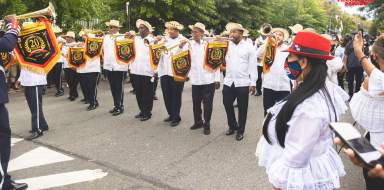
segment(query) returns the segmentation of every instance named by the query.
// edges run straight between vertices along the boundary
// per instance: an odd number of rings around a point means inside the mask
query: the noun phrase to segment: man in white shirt
[[[65,78],[67,82],[69,89],[69,95],[68,99],[71,101],[75,101],[78,96],[77,85],[78,87],[79,81],[79,77],[76,71],[76,68],[74,68],[68,64],[68,59],[67,61],[68,53],[68,48],[70,47],[74,47],[76,43],[75,40],[75,33],[72,31],[68,31],[64,37],[67,43],[63,44],[62,51],[63,62],[63,66],[65,74]]]
[[[257,52],[260,47],[265,44],[265,42],[267,38],[271,33],[272,27],[270,24],[266,23],[264,23],[260,29],[259,32],[261,34],[255,41],[254,48],[255,46],[256,52]],[[255,96],[261,96],[262,94],[262,79],[263,65],[260,58],[257,58],[257,62],[258,64],[257,69],[258,75],[256,83],[256,91]]]
[[[118,34],[119,28],[120,28],[119,21],[115,20],[111,20],[105,24],[109,27],[109,33],[104,37],[103,46],[104,65],[103,66],[107,77],[109,81],[112,94],[114,103],[114,108],[109,111],[113,116],[121,115],[124,111],[124,107],[123,103],[124,99],[124,81],[126,77],[128,70],[128,64],[121,64],[117,62],[115,55],[115,40],[124,37],[113,37],[112,34]]]
[[[226,74],[224,79],[223,94],[223,102],[226,112],[229,129],[226,133],[226,135],[233,135],[237,130],[236,140],[241,141],[243,138],[247,116],[249,92],[255,93],[256,88],[257,70],[257,66],[255,52],[253,46],[243,40],[243,35],[244,29],[241,24],[231,23],[226,26],[233,40],[229,42],[228,51],[226,55]],[[239,115],[238,121],[237,123],[233,104],[236,98],[237,100]]]
[[[215,90],[220,87],[220,69],[218,68],[214,71],[210,71],[204,68],[205,57],[205,53],[207,46],[207,42],[202,39],[203,35],[208,33],[205,28],[205,25],[201,23],[197,23],[194,25],[190,25],[189,27],[192,31],[192,36],[193,40],[190,41],[191,61],[191,69],[189,74],[189,78],[192,85],[192,97],[193,103],[194,123],[190,129],[195,130],[204,127],[204,134],[209,136],[210,132],[210,123],[213,107],[213,101]],[[201,105],[203,102],[204,114],[204,121],[202,118],[202,112]]]
[[[31,135],[26,139],[31,140],[38,138],[43,135],[43,132],[48,130],[49,128],[44,116],[43,109],[42,96],[44,85],[47,85],[46,74],[35,73],[21,66],[20,77],[19,77],[17,85],[21,84],[24,88],[25,95],[32,117],[32,126]]]
[[[173,77],[172,64],[172,56],[180,50],[178,48],[174,48],[166,54],[162,55],[158,68],[158,74],[160,78],[161,87],[166,108],[167,112],[169,116],[163,122],[170,122],[170,126],[174,127],[178,126],[181,120],[180,113],[181,106],[182,100],[182,93],[184,85],[184,82],[175,81]],[[186,38],[179,33],[183,29],[183,25],[182,25],[176,21],[170,21],[165,24],[166,29],[167,27],[168,35],[165,41],[165,46],[170,47],[179,44],[182,40]]]
[[[90,105],[87,107],[87,111],[90,111],[96,109],[99,105],[99,103],[97,99],[97,87],[100,76],[100,55],[92,58],[88,58],[86,61],[85,65],[77,69],[77,73],[80,74],[80,85],[82,86],[84,95],[86,101],[84,101]],[[89,37],[94,38],[96,37],[95,34],[85,34],[85,32],[83,36],[84,40]]]
[[[264,71],[263,76],[263,97],[264,113],[277,102],[283,99],[290,94],[291,88],[291,84],[289,79],[284,68],[284,64],[289,53],[287,52],[281,52],[289,47],[283,42],[288,39],[289,35],[288,30],[281,28],[273,28],[272,33],[277,44],[276,53],[274,57],[274,60],[268,71]],[[259,48],[257,52],[257,57],[261,58],[264,54],[266,44],[265,44]]]
[[[155,41],[151,35],[153,28],[149,22],[139,19],[136,22],[136,27],[138,28],[139,34],[138,36],[134,36],[129,33],[129,37],[134,39],[136,56],[134,61],[130,65],[131,79],[135,87],[135,93],[138,106],[140,111],[135,117],[141,121],[146,121],[150,119],[152,115],[153,102],[154,88],[154,75],[155,73],[152,67],[150,57],[150,51],[149,47],[145,43],[145,39],[149,42]]]

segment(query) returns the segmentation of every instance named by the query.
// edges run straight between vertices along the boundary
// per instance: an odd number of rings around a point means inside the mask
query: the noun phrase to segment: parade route
[[[101,81],[98,90],[98,96],[100,107],[92,111],[86,111],[87,106],[80,102],[81,97],[71,103],[67,98],[68,88],[65,88],[65,96],[59,97],[54,97],[54,89],[48,89],[43,99],[44,114],[50,128],[42,137],[33,141],[27,141],[22,139],[27,136],[30,129],[30,113],[23,92],[11,92],[10,97],[10,102],[7,106],[9,110],[10,121],[13,137],[10,173],[16,181],[28,182],[30,189],[119,190],[147,190],[164,189],[179,190],[266,190],[271,189],[264,169],[258,166],[257,159],[254,155],[257,143],[262,133],[261,125],[263,120],[262,97],[250,96],[245,138],[241,141],[236,141],[234,136],[224,136],[227,129],[225,112],[222,100],[222,87],[215,93],[214,104],[211,126],[212,133],[208,136],[204,135],[202,130],[191,131],[189,127],[193,124],[191,89],[190,83],[186,83],[183,94],[181,113],[182,120],[179,126],[172,128],[162,120],[167,117],[159,84],[157,91],[159,100],[155,101],[151,119],[145,122],[133,118],[138,112],[136,100],[133,94],[129,93],[131,85],[125,82],[124,114],[117,116],[111,116],[108,112],[112,107],[112,98],[107,81]],[[342,155],[347,174],[342,180],[342,189],[349,190],[365,190],[361,169],[354,166]],[[346,115],[342,119],[351,122],[350,116]]]

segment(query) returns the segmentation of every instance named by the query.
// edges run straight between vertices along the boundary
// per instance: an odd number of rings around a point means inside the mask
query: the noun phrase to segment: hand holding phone
[[[348,123],[339,122],[337,123],[331,123],[330,126],[331,128],[344,144],[344,145],[353,150],[353,152],[356,156],[363,164],[364,167],[369,168],[374,168],[376,164],[384,164],[384,158],[382,154],[366,139],[362,137],[358,130]]]

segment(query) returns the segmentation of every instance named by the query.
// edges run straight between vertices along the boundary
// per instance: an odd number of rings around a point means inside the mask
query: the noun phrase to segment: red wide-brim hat
[[[325,60],[330,60],[334,58],[334,57],[330,55],[331,46],[331,42],[330,41],[319,34],[312,32],[308,32],[302,31],[304,32],[298,32],[291,46],[286,50],[283,51],[285,52],[289,52],[294,54],[301,55],[307,57]]]

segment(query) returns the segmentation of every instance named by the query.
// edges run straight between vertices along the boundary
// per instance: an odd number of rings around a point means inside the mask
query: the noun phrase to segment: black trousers
[[[90,73],[81,73],[80,76],[80,83],[82,87],[82,90],[84,94],[84,98],[88,101],[90,105],[94,105],[98,104],[97,97],[97,86],[100,75],[100,73],[98,72],[92,72]]]
[[[36,131],[39,132],[42,130],[48,129],[48,125],[46,121],[43,113],[42,102],[42,95],[43,87],[44,86],[41,85],[37,86],[25,86],[24,89],[26,99],[32,116],[31,118],[32,126],[32,131]]]
[[[262,92],[262,78],[263,66],[257,66],[258,74],[258,78],[256,82],[256,87],[257,93],[261,94]]]
[[[10,127],[9,122],[8,112],[6,107],[5,104],[0,104],[0,156],[0,182],[3,181],[3,185],[1,187],[0,185],[0,189],[6,189],[10,187],[10,177],[7,172],[8,164],[10,159],[11,147],[11,131]]]
[[[151,116],[151,114],[153,106],[153,102],[154,86],[152,81],[151,83],[151,77],[148,76],[131,74],[131,81],[135,84],[136,98],[138,106],[140,110],[140,114],[146,116]]]
[[[215,83],[211,83],[213,84],[199,85],[192,85],[192,94],[193,106],[194,120],[195,124],[202,123],[203,123],[202,116],[201,102],[202,104],[203,102],[204,114],[204,125],[209,128],[213,107],[213,101],[215,90]]]
[[[126,71],[108,71],[107,74],[110,85],[111,91],[113,98],[114,103],[114,107],[118,108],[122,108],[125,106],[123,105],[124,99],[124,81],[126,77]]]
[[[223,91],[222,89],[223,97],[223,102],[226,112],[227,116],[227,120],[229,128],[238,131],[238,133],[243,134],[245,130],[246,121],[247,117],[248,106],[249,92],[249,88],[248,86],[244,87],[235,87],[233,83],[231,87],[230,87],[226,85],[223,86]],[[236,119],[236,118],[233,104],[235,100],[236,99],[237,99],[238,109],[238,123]]]
[[[289,95],[291,93],[288,91],[275,91],[267,88],[263,88],[263,101],[264,111],[264,115],[266,115],[268,109],[274,106],[275,104],[276,103],[280,101]]]
[[[57,92],[63,92],[64,90],[62,86],[62,69],[63,63],[61,62],[59,62],[55,64],[55,65],[49,73],[48,72],[47,79],[49,84],[54,84],[56,88]]]
[[[182,103],[182,93],[184,86],[184,82],[180,82],[174,81],[173,77],[169,76],[162,76],[160,79],[163,96],[167,112],[173,121],[180,121],[181,119],[180,115],[180,111]]]
[[[348,84],[348,92],[350,97],[352,97],[354,93],[359,91],[362,83],[363,81],[363,75],[364,71],[362,67],[355,67],[351,68],[348,68],[347,78]]]
[[[69,68],[66,68],[64,69],[65,73],[65,77],[69,87],[69,96],[72,97],[78,97],[78,94],[77,87],[79,83],[79,77],[78,73],[74,70]]]
[[[153,82],[154,86],[154,95],[155,97],[157,88],[158,84],[159,78],[156,74],[156,76],[154,76],[154,84]]]

